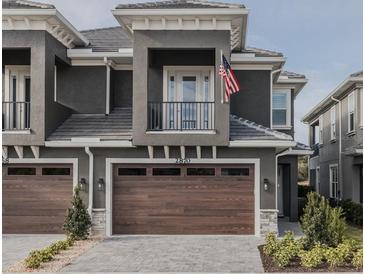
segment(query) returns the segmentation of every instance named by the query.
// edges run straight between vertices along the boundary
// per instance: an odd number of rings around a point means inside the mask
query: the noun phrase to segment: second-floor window
[[[348,95],[348,132],[350,133],[355,131],[355,97],[354,92],[353,92]]]
[[[283,128],[292,126],[291,125],[291,105],[290,90],[275,90],[273,91],[272,106],[272,121],[273,127],[278,127],[276,128],[285,127]]]
[[[333,106],[330,111],[331,127],[331,132],[330,137],[331,135],[331,140],[335,140],[336,138],[336,106]]]
[[[320,115],[319,120],[319,125],[318,129],[319,128],[318,132],[319,138],[319,144],[323,144],[323,115]]]

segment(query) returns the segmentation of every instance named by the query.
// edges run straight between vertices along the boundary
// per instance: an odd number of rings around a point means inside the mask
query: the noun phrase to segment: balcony
[[[211,131],[215,130],[214,121],[214,102],[148,102],[148,131]]]
[[[5,131],[9,131],[30,130],[30,102],[22,102],[8,101],[2,103],[2,125],[3,123],[2,130]]]

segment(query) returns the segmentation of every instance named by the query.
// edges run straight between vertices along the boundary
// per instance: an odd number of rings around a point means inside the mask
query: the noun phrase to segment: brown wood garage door
[[[67,208],[70,206],[70,201],[72,197],[73,188],[72,171],[72,166],[66,165],[9,165],[3,167],[3,233],[25,234],[52,233],[63,233],[62,227]]]
[[[254,165],[224,166],[199,165],[181,166],[162,165],[146,166],[136,166],[116,165],[113,171],[113,220],[112,224],[113,234],[243,234],[247,235],[254,234]]]

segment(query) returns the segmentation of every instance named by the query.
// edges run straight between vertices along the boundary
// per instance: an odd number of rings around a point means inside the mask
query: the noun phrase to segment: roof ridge
[[[244,119],[235,115],[231,114],[230,116],[234,119],[241,124],[246,126],[257,130],[271,135],[278,138],[288,140],[293,140],[293,137],[287,134],[268,128],[251,121],[246,119]]]
[[[118,4],[115,9],[120,9],[125,8],[127,9],[131,7],[135,7],[143,5],[147,7],[151,7],[154,5],[164,4],[168,5],[179,4],[195,4],[199,5],[200,4],[204,4],[208,6],[216,7],[235,8],[245,8],[245,6],[241,4],[236,3],[220,2],[213,1],[207,0],[164,0],[160,1],[139,1],[134,3]]]

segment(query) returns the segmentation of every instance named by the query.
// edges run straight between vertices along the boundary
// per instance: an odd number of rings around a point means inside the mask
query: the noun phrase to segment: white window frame
[[[332,164],[330,165],[329,166],[329,197],[332,198],[339,198],[338,194],[339,186],[339,175],[338,164]],[[333,169],[335,168],[337,172],[337,182],[333,181]],[[336,191],[334,195],[332,194],[333,190],[333,187],[335,183],[336,185]]]
[[[336,134],[337,136],[336,127],[336,105],[335,105],[331,107],[330,112],[330,135],[331,141],[337,140],[336,139]]]
[[[272,95],[271,102],[273,102],[274,93],[275,94],[279,94],[277,93],[286,94],[287,101],[286,104],[286,123],[282,125],[275,125],[273,121],[274,119],[274,113],[273,113],[275,109],[272,103],[272,106],[271,110],[272,124],[272,128],[277,129],[290,129],[292,128],[291,121],[291,90],[289,89],[273,89]]]
[[[208,101],[213,103],[214,99],[214,66],[163,66],[163,99],[165,103],[168,99],[168,86],[170,77],[174,75],[175,81],[175,90],[177,90],[180,83],[178,83],[178,75],[186,74],[189,75],[201,75],[197,79],[198,88],[203,88],[204,82],[204,76],[209,75],[209,97]]]
[[[323,115],[320,115],[319,118],[319,144],[322,145],[323,143]]]
[[[355,132],[356,124],[356,97],[354,91],[352,91],[347,97],[348,111],[347,109],[348,123],[348,133],[353,133]],[[350,128],[351,122],[351,113],[353,117],[353,129]],[[350,100],[352,97],[353,106],[351,106]]]

